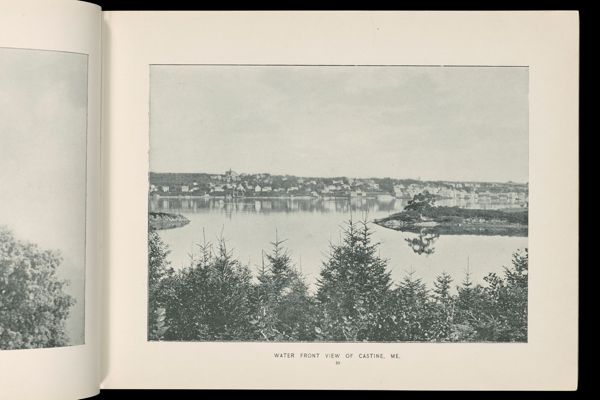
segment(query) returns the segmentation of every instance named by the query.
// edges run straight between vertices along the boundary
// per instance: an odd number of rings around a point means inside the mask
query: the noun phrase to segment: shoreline
[[[412,211],[403,211],[384,218],[374,220],[375,224],[392,230],[423,234],[446,235],[466,235],[470,234],[492,236],[528,236],[528,209],[518,210],[513,209],[499,210],[487,210],[465,209],[457,207],[431,207],[420,212]]]
[[[152,194],[148,198],[165,199],[204,199],[208,200],[213,199],[227,199],[231,200],[238,199],[244,200],[251,199],[282,199],[313,200],[348,199],[348,200],[355,199],[377,199],[378,196],[307,196],[238,196],[234,197],[220,196],[209,196],[187,195],[168,195],[168,196]],[[388,200],[409,200],[410,197],[393,197]]]
[[[156,230],[162,230],[178,228],[187,225],[190,221],[189,219],[180,214],[169,213],[165,212],[148,211],[148,228]]]

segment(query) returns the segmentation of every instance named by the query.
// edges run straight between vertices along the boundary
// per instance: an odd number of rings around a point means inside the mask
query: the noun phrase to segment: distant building
[[[394,199],[394,195],[393,197],[391,194],[383,192],[376,193],[377,200],[389,201]]]
[[[262,189],[260,185],[256,185],[254,189],[255,193],[256,191],[257,193],[262,191]]]
[[[350,193],[351,197],[359,197],[366,196],[366,193],[362,191],[358,190],[354,191],[351,191]]]
[[[225,172],[225,179],[229,182],[234,181],[238,181],[239,179],[239,174],[231,169],[229,169],[229,170]]]

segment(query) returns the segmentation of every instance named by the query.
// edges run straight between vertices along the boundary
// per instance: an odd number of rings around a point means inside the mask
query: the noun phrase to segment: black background
[[[579,10],[580,20],[580,149],[589,150],[593,148],[586,118],[589,107],[585,100],[591,91],[591,64],[589,47],[592,42],[591,31],[599,21],[592,10],[583,6],[583,1],[445,1],[413,1],[407,2],[391,1],[345,2],[337,1],[316,1],[312,0],[277,2],[231,0],[226,2],[206,1],[174,1],[88,0],[88,2],[100,5],[104,11],[131,10],[321,10],[490,10]],[[589,341],[590,333],[596,333],[596,329],[584,327],[586,311],[590,304],[590,286],[595,280],[591,275],[597,262],[583,262],[585,267],[580,269],[579,373],[579,389],[575,392],[478,392],[438,393],[409,391],[400,393],[379,390],[376,395],[389,395],[397,399],[401,397],[424,397],[437,394],[442,396],[457,395],[461,397],[483,398],[511,398],[517,395],[523,395],[528,397],[553,398],[560,396],[576,397],[591,388],[591,369],[590,350],[582,350]],[[91,399],[141,398],[196,399],[206,396],[235,396],[240,394],[234,391],[166,390],[102,390],[100,394]],[[322,394],[329,396],[372,396],[376,393],[327,392]],[[593,174],[594,168],[590,165],[586,165],[586,159],[580,156],[580,175]],[[572,204],[580,210],[584,209],[592,196],[580,193],[580,204]],[[588,180],[580,179],[581,190],[589,190],[596,182],[595,177]],[[591,246],[582,245],[589,236],[580,234],[580,259]],[[255,393],[250,391],[241,393],[243,397],[268,394],[282,396],[278,391]],[[296,393],[300,396],[306,395],[313,396],[312,392],[307,394]],[[586,213],[587,220],[591,214]]]

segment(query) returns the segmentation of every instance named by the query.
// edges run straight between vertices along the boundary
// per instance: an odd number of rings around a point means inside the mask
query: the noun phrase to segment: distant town
[[[231,169],[221,174],[197,173],[149,173],[150,196],[169,197],[197,197],[236,198],[240,197],[267,198],[287,197],[314,198],[360,197],[384,199],[409,199],[419,193],[427,191],[441,199],[462,199],[476,202],[489,201],[494,202],[498,201],[516,203],[525,208],[528,204],[528,185],[524,183],[431,181],[425,181],[414,179],[330,177],[301,177],[289,175],[274,175],[266,173],[237,173]]]

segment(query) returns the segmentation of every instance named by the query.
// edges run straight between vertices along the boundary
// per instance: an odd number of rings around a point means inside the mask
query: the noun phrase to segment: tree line
[[[303,277],[295,268],[283,241],[276,238],[254,281],[250,268],[234,258],[222,238],[214,243],[203,242],[187,268],[175,271],[168,262],[168,247],[154,230],[149,231],[149,277],[148,340],[185,341],[374,341],[386,342],[409,341],[462,342],[527,342],[528,249],[514,252],[511,265],[504,268],[503,274],[491,273],[484,278],[484,284],[473,284],[469,272],[453,291],[453,278],[445,273],[439,275],[430,289],[411,273],[395,284],[391,279],[387,260],[378,256],[378,243],[373,241],[368,221],[355,222],[350,220],[343,229],[343,237],[339,244],[330,244],[330,254],[323,262],[315,294],[311,294]]]

